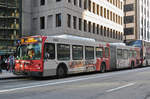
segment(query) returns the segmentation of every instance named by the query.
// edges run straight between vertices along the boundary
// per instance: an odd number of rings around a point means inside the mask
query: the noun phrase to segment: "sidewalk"
[[[25,76],[21,76],[15,75],[14,74],[4,70],[3,71],[0,75],[0,80],[7,79],[12,79],[23,78]]]

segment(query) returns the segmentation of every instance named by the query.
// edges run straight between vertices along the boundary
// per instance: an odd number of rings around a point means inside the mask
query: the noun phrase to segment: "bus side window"
[[[96,57],[98,58],[102,58],[103,56],[103,49],[100,47],[96,47]]]
[[[57,59],[62,61],[63,59],[63,61],[66,60],[70,60],[70,45],[66,44],[57,44]]]
[[[44,55],[44,59],[55,59],[55,44],[50,43],[46,43],[44,48],[45,48],[44,52],[45,50]]]
[[[123,52],[123,57],[124,59],[128,59],[128,50],[124,49]]]
[[[122,59],[123,55],[122,53],[122,49],[117,49],[117,59]]]
[[[109,56],[109,48],[107,46],[105,49],[105,57],[108,58]]]
[[[94,47],[88,46],[86,46],[85,49],[85,59],[88,60],[94,59]]]

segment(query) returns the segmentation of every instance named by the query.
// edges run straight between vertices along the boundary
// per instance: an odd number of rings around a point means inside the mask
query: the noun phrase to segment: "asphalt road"
[[[1,80],[0,83],[0,99],[150,99],[150,67],[145,67],[147,68],[141,68],[130,70],[126,70],[113,72],[103,73],[97,73],[79,76],[75,76],[62,79],[55,79],[41,80],[29,79]]]

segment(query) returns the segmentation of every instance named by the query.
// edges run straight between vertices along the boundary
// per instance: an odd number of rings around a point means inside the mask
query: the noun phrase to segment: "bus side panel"
[[[49,76],[56,75],[56,71],[57,65],[55,61],[53,60],[44,60],[44,65],[43,72],[43,76]]]
[[[116,61],[117,63],[116,57],[117,59],[116,55],[117,55],[116,51],[116,47],[114,46],[110,46],[110,69],[112,70],[116,69],[116,64],[117,66]]]

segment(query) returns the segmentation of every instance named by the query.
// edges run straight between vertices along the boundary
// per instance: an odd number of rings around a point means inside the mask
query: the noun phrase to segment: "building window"
[[[73,16],[73,26],[75,30],[76,28],[76,24],[77,26],[76,22],[77,24],[77,17]]]
[[[109,17],[109,10],[107,10],[107,19],[111,19]]]
[[[71,27],[71,15],[69,14],[67,14],[67,18],[68,16],[67,20],[67,24],[70,29]]]
[[[103,35],[103,26],[101,26],[100,29],[100,34]]]
[[[43,16],[44,17],[40,17],[40,29],[45,29],[45,17]]]
[[[118,31],[116,31],[116,40],[118,37]]]
[[[60,27],[61,25],[61,14],[59,13],[60,14],[56,14],[56,27]]]
[[[104,18],[106,18],[106,8],[104,8]]]
[[[110,36],[109,29],[108,27],[107,29],[107,37],[109,37]]]
[[[115,23],[115,13],[113,13],[113,20]]]
[[[79,30],[82,30],[82,20],[83,19],[79,18]]]
[[[45,0],[41,0],[40,3],[41,6],[45,5]]]
[[[87,22],[88,21],[84,20],[84,30],[86,33],[87,29]]]
[[[126,35],[130,35],[134,34],[134,28],[125,28],[124,31],[125,36]]]
[[[113,38],[112,28],[110,31],[110,38]]]
[[[87,0],[84,0],[84,9],[87,9]]]
[[[95,23],[93,23],[93,32],[95,35]]]
[[[88,28],[88,32],[91,32],[91,22],[89,20]]]
[[[82,0],[79,0],[79,7],[82,8]]]
[[[101,16],[103,16],[103,7],[101,5]]]
[[[134,9],[134,4],[126,4],[128,5],[124,5],[124,10],[125,12],[129,11],[133,11]]]
[[[112,13],[111,11],[110,13],[110,20],[112,21],[113,18]]]
[[[95,12],[95,3],[93,1],[93,12],[95,15],[96,10]]]
[[[91,13],[91,0],[89,0],[88,3],[89,7],[88,5],[88,8]]]
[[[115,30],[113,30],[113,37],[115,40]]]
[[[106,27],[104,27],[104,35],[106,38]]]
[[[125,16],[124,18],[124,22],[125,24],[129,23],[133,23],[134,21],[134,16]]]
[[[68,0],[69,3],[71,3],[71,0]]]
[[[99,5],[97,5],[97,15],[99,15]]]
[[[74,5],[77,5],[77,0],[74,0]]]
[[[97,24],[97,34],[99,34],[99,24]]]

